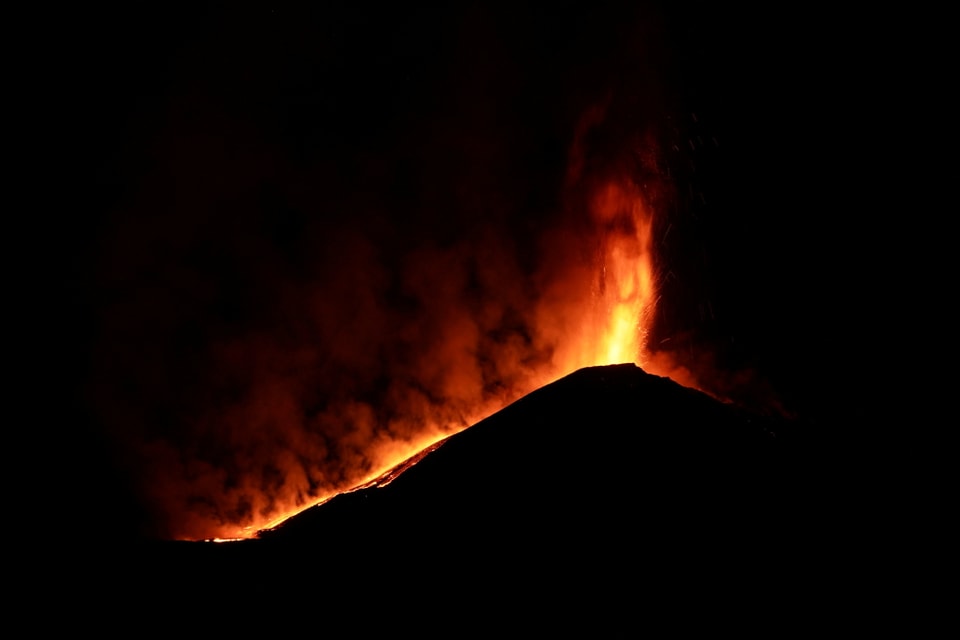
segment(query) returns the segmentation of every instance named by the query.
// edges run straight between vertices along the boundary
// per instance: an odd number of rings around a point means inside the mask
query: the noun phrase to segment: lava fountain
[[[555,374],[564,375],[582,367],[632,362],[643,366],[647,358],[646,340],[652,328],[656,299],[656,281],[652,247],[653,215],[636,185],[627,180],[605,182],[593,194],[589,202],[590,219],[597,229],[595,259],[584,264],[584,272],[575,275],[590,286],[588,292],[574,286],[580,300],[568,300],[561,313],[563,318],[562,336],[558,335],[554,360]],[[547,305],[546,313],[556,314],[557,310]],[[571,286],[569,279],[558,286]]]

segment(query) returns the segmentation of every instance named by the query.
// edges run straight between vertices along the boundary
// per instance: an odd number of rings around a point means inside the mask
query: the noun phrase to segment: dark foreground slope
[[[805,481],[788,424],[767,421],[630,365],[586,368],[535,392],[471,428],[456,435],[387,486],[345,494],[262,535],[265,544],[381,546],[386,539],[418,552],[439,548],[451,553],[470,541],[472,553],[520,545],[527,557],[553,556],[556,547],[610,554],[623,554],[646,536],[663,534],[675,541],[687,537],[764,537],[795,513],[798,483]]]
[[[823,443],[809,439],[800,425],[760,418],[627,364],[581,370],[533,393],[449,440],[385,487],[354,491],[307,511],[257,539],[238,543],[172,543],[137,547],[119,562],[124,568],[114,583],[154,615],[161,601],[164,621],[201,613],[219,625],[245,624],[251,619],[281,622],[304,612],[342,622],[345,616],[364,629],[384,628],[425,611],[456,611],[473,625],[495,624],[506,616],[557,630],[574,621],[623,627],[652,608],[689,606],[692,590],[749,604],[758,596],[781,599],[828,563],[836,576],[835,556],[843,556],[845,507],[822,455]]]

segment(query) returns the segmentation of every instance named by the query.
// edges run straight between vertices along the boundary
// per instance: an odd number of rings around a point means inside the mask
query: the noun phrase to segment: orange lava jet
[[[642,198],[636,185],[626,181],[609,181],[594,194],[590,206],[590,212],[599,232],[599,246],[590,297],[566,311],[574,318],[575,326],[567,338],[560,342],[560,349],[554,363],[560,376],[583,367],[632,362],[642,366],[646,359],[646,339],[652,327],[656,297],[656,283],[652,249],[652,213]]]

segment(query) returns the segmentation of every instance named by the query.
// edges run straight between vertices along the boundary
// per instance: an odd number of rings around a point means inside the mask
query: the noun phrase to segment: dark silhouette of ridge
[[[583,369],[540,389],[476,425],[447,439],[440,447],[384,487],[372,487],[341,495],[260,535],[265,543],[300,544],[372,544],[389,528],[410,547],[457,544],[458,534],[436,542],[434,532],[447,531],[482,537],[486,542],[525,540],[533,545],[548,541],[570,545],[590,534],[609,539],[630,538],[656,527],[677,528],[673,536],[698,524],[715,528],[717,524],[738,527],[776,521],[796,498],[797,452],[781,439],[790,439],[789,423],[758,417],[664,378],[654,376],[631,364]]]
[[[795,422],[759,416],[628,364],[583,369],[544,387],[447,440],[387,484],[342,494],[246,541],[223,544],[192,542],[152,543],[124,551],[114,585],[133,586],[149,616],[162,606],[175,617],[197,616],[220,629],[245,626],[252,620],[280,625],[288,612],[309,611],[335,622],[363,603],[372,610],[351,621],[367,632],[395,630],[399,618],[434,610],[466,621],[425,631],[429,636],[502,626],[508,618],[532,631],[563,630],[576,621],[591,630],[628,628],[645,610],[688,606],[692,588],[714,603],[730,597],[778,603],[844,548],[843,495],[819,452],[822,445]]]

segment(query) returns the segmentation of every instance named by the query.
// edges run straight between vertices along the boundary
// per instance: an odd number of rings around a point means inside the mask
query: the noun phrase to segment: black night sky
[[[564,178],[577,128],[588,111],[603,106],[603,123],[588,137],[588,160],[595,171],[653,152],[658,196],[657,245],[662,295],[654,338],[686,366],[709,371],[734,398],[767,409],[777,406],[845,442],[869,432],[882,364],[892,322],[883,317],[893,265],[877,264],[895,253],[878,246],[877,211],[888,200],[875,192],[877,129],[862,120],[877,98],[876,78],[887,63],[869,36],[848,55],[853,20],[806,10],[767,15],[694,2],[457,3],[447,7],[347,3],[265,2],[173,8],[77,8],[48,22],[36,55],[43,61],[42,138],[51,142],[58,185],[40,196],[53,208],[42,251],[54,257],[61,296],[54,326],[56,364],[42,374],[63,392],[64,417],[54,430],[65,454],[48,479],[84,495],[67,501],[75,516],[122,535],[170,530],[132,470],[147,459],[203,476],[187,459],[215,447],[219,431],[206,425],[212,412],[251,412],[245,394],[279,385],[301,367],[337,370],[312,379],[338,398],[360,388],[371,405],[389,394],[403,361],[444,355],[422,337],[367,349],[366,332],[428,335],[437,328],[412,322],[418,294],[401,284],[423,254],[456,255],[462,245],[479,261],[504,262],[506,309],[520,304],[527,276],[535,274],[541,237],[564,220]],[[486,284],[469,281],[450,301],[484,299]],[[300,410],[319,414],[326,395],[304,393]],[[522,321],[505,313],[496,331],[523,334]],[[247,372],[284,371],[265,382]],[[328,441],[324,449],[333,458],[348,455]],[[328,324],[325,310],[350,307]]]

